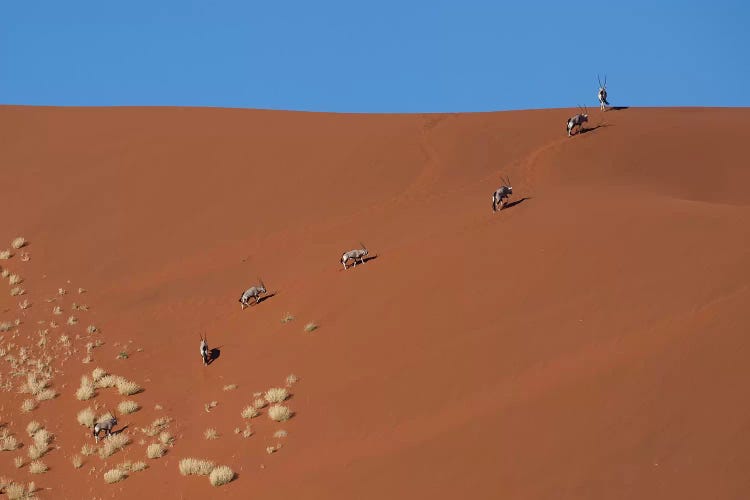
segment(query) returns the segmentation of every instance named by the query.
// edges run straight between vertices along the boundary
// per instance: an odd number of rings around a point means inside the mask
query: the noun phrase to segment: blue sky
[[[117,2],[73,0],[3,0],[0,4],[0,103],[43,105],[164,105],[240,107],[345,112],[444,112],[563,107],[596,103],[596,73],[608,73],[611,104],[642,106],[750,106],[750,1],[604,2],[539,0],[531,2],[413,0],[343,1],[193,1],[161,0]]]

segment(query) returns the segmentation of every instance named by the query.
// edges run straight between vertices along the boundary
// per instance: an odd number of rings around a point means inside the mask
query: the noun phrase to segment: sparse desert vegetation
[[[256,398],[253,402],[253,404],[254,408],[258,409],[262,409],[263,408],[267,405],[267,401],[263,398]]]
[[[294,320],[296,318],[290,313],[285,313],[281,320],[281,323],[284,324],[288,323]]]
[[[10,287],[11,286],[20,285],[23,281],[23,280],[20,275],[13,273],[15,274],[10,274],[8,277]]]
[[[97,448],[96,447],[92,445],[87,443],[82,446],[81,450],[81,454],[85,456],[90,456],[97,452]]]
[[[118,404],[118,412],[122,414],[129,414],[138,411],[140,407],[137,402],[130,400],[124,400]]]
[[[89,428],[93,426],[96,418],[95,413],[90,407],[85,409],[78,412],[77,416],[77,420],[79,424]]]
[[[20,468],[24,466],[25,464],[24,458],[22,456],[18,456],[14,458],[14,464],[16,468]]]
[[[104,444],[99,449],[99,454],[100,458],[106,458],[123,449],[131,442],[130,437],[124,433],[120,433],[116,434],[113,434],[104,439]]]
[[[313,322],[309,322],[305,325],[304,330],[305,332],[309,333],[314,331],[320,327],[315,323]]]
[[[213,486],[220,486],[226,484],[230,482],[235,478],[235,474],[230,467],[224,465],[216,467],[210,472],[209,478],[210,482]]]
[[[264,397],[267,402],[272,403],[280,403],[286,400],[289,395],[288,391],[284,388],[271,388],[265,393]]]
[[[194,475],[209,475],[215,466],[215,463],[209,460],[190,458],[182,458],[179,463],[179,471],[183,476]]]
[[[75,455],[71,458],[71,462],[75,469],[77,469],[81,468],[83,464],[83,460],[81,456],[79,455]]]
[[[105,482],[109,484],[121,481],[127,478],[127,473],[119,468],[115,468],[109,470],[104,473],[103,477]]]
[[[143,389],[136,383],[128,380],[122,377],[118,377],[116,380],[116,386],[120,395],[133,395],[142,392]]]
[[[164,431],[159,434],[159,441],[164,445],[172,445],[174,442],[174,438],[171,433],[167,432],[169,431]]]
[[[209,428],[204,431],[204,435],[205,439],[210,440],[218,439],[219,435],[217,431],[213,428]]]
[[[27,240],[23,237],[18,237],[14,238],[11,243],[12,248],[16,249],[20,249],[28,244]]]
[[[79,387],[76,392],[76,398],[83,401],[88,400],[92,398],[96,395],[95,387],[93,382],[88,376],[84,375],[81,379],[81,383]]]
[[[294,385],[299,379],[295,374],[291,374],[286,377],[286,387],[290,387]]]
[[[36,432],[43,428],[43,427],[39,422],[35,421],[32,421],[27,424],[26,429],[27,434],[31,437],[33,437]]]
[[[235,384],[227,384],[229,385],[225,385],[223,388],[224,391],[231,391],[237,389],[237,385]]]
[[[162,457],[166,452],[167,448],[164,444],[160,443],[151,443],[147,448],[147,458],[154,459]]]
[[[9,500],[20,500],[28,498],[27,492],[25,486],[22,484],[12,482],[5,487],[5,493],[8,499]]]
[[[29,472],[33,474],[39,474],[47,472],[49,469],[47,465],[43,462],[39,460],[34,460],[29,465]]]
[[[25,399],[22,404],[21,406],[21,410],[23,413],[27,413],[32,411],[37,408],[37,401],[34,399]]]
[[[278,422],[285,421],[292,417],[293,413],[287,406],[275,404],[269,408],[268,413],[269,418],[273,420]]]
[[[249,405],[242,410],[241,415],[244,418],[249,419],[257,417],[259,414],[258,410],[253,406]]]
[[[13,287],[10,291],[10,295],[13,296],[19,296],[25,294],[25,290],[23,288],[16,286],[17,287]]]
[[[7,250],[0,251],[0,260],[7,260],[11,258],[12,257],[12,253],[10,251],[6,249]]]

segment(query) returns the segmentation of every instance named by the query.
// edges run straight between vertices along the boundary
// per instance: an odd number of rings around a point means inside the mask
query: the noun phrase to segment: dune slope
[[[122,497],[206,498],[215,491],[206,478],[180,476],[177,463],[184,457],[206,458],[231,467],[238,477],[220,490],[231,499],[265,494],[280,498],[576,498],[747,498],[750,494],[750,405],[744,401],[750,320],[750,171],[743,164],[743,147],[750,138],[750,111],[743,109],[626,109],[592,114],[589,132],[567,139],[563,125],[571,110],[432,115],[343,115],[239,110],[159,108],[75,109],[0,107],[0,167],[5,205],[0,242],[22,235],[30,242],[0,266],[23,277],[24,295],[0,294],[0,322],[21,321],[3,333],[2,385],[0,423],[25,443],[19,450],[0,452],[0,470],[15,482],[35,481],[42,498]],[[117,415],[132,443],[110,458],[87,457],[79,470],[69,462],[92,437],[75,419],[81,409],[113,410],[124,397],[104,387],[88,402],[75,399],[80,379],[96,366],[139,383],[145,391],[126,398],[139,402],[140,412]],[[34,418],[55,434],[54,448],[42,458],[51,470],[37,476],[12,464],[32,443],[23,429]],[[292,372],[300,379],[289,386],[292,419],[273,423],[265,406],[256,419],[243,419],[240,412],[267,388],[282,386]],[[18,387],[34,369],[25,357],[41,361],[59,395],[24,415]],[[141,431],[159,417],[169,417],[174,442],[161,459],[146,459],[146,447],[158,438]],[[493,214],[490,197],[502,175],[509,175],[515,191],[512,206]],[[112,485],[101,474],[124,461],[147,460],[149,468]],[[271,294],[259,304],[242,311],[236,299],[260,277]],[[372,253],[366,264],[344,272],[337,259],[362,241]],[[219,352],[213,364],[204,368],[197,351],[200,331]],[[215,441],[203,438],[208,427],[220,433]]]

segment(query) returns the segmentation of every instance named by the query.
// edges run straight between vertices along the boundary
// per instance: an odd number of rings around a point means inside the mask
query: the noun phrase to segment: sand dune
[[[24,296],[0,292],[0,322],[22,321],[2,334],[5,357],[45,359],[58,397],[23,415],[19,407],[30,395],[17,393],[31,363],[0,363],[0,422],[25,445],[14,451],[0,451],[0,474],[19,482],[35,481],[41,498],[128,497],[191,498],[269,496],[276,498],[511,498],[515,499],[748,498],[750,404],[744,402],[750,317],[750,174],[742,159],[750,134],[750,115],[746,109],[628,109],[592,114],[589,132],[567,139],[564,124],[571,110],[432,115],[349,115],[209,109],[0,107],[0,169],[5,202],[0,251],[21,234],[30,242],[0,266],[23,277]],[[141,410],[118,418],[133,442],[109,458],[87,457],[79,470],[70,461],[92,437],[75,415],[88,406],[112,411],[123,398],[137,401]],[[257,418],[243,419],[240,412],[266,389],[281,386],[292,372],[301,379],[290,386],[292,419],[273,423],[265,406]],[[81,377],[97,366],[138,383],[145,391],[125,398],[107,387],[87,402],[74,398]],[[32,442],[23,429],[35,419],[56,435],[53,447],[43,458],[50,471],[39,475],[12,463]],[[216,490],[205,477],[180,476],[177,463],[184,457],[206,458],[234,469],[236,480]],[[146,459],[146,447],[158,439],[140,431],[161,416],[173,419],[166,428],[176,439],[161,459]],[[492,214],[490,197],[502,174],[511,176],[515,204]],[[242,312],[236,299],[260,276],[272,294],[261,303]],[[363,240],[376,258],[345,272],[337,259]],[[150,467],[112,485],[101,476],[125,460],[147,462]],[[198,351],[200,331],[221,354],[209,367],[202,366]],[[217,430],[219,439],[205,440],[208,427]],[[305,333],[308,321],[320,327]]]

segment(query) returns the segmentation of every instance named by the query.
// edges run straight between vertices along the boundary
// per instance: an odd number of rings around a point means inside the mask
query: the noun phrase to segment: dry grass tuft
[[[179,467],[180,472],[183,476],[194,475],[209,475],[215,466],[214,462],[207,460],[192,458],[185,458],[180,460]]]
[[[266,392],[264,396],[265,400],[271,403],[280,403],[286,400],[289,395],[288,391],[284,388],[271,388]]]
[[[218,402],[216,401],[211,401],[210,403],[206,403],[204,406],[204,410],[208,413],[210,413],[210,411],[218,405]]]
[[[41,448],[44,447],[46,448],[51,442],[54,436],[52,433],[41,427],[33,436],[34,444]]]
[[[263,398],[256,398],[253,403],[253,405],[256,409],[260,409],[264,408],[267,404],[267,401]]]
[[[16,237],[11,243],[12,248],[16,249],[20,249],[28,244],[27,240],[23,237]]]
[[[58,305],[53,308],[52,313],[55,315],[60,315],[62,314],[62,310],[61,306]]]
[[[130,437],[122,432],[118,434],[113,434],[104,439],[104,445],[99,450],[99,454],[100,458],[106,458],[123,449],[131,442]]]
[[[277,430],[273,435],[273,437],[278,439],[287,437],[288,434],[287,431],[283,430]]]
[[[19,308],[23,310],[25,310],[29,308],[32,304],[28,300],[24,300],[18,304]]]
[[[242,410],[241,415],[244,419],[245,418],[249,419],[257,417],[259,414],[258,410],[254,407],[250,405],[248,405]]]
[[[31,462],[29,466],[29,472],[33,474],[39,474],[47,472],[49,470],[48,466],[41,461],[37,460]]]
[[[237,385],[235,384],[228,384],[230,385],[225,385],[223,388],[224,391],[229,391],[237,389]]]
[[[105,375],[95,381],[95,388],[108,388],[115,387],[117,383],[117,377],[112,375]]]
[[[79,424],[89,428],[94,426],[95,421],[95,417],[96,419],[95,412],[89,407],[85,409],[78,412],[77,416],[77,420]]]
[[[89,325],[86,330],[88,334],[94,334],[99,332],[99,329],[94,325]]]
[[[84,444],[81,449],[81,454],[85,456],[90,456],[97,452],[97,448],[95,446],[88,444]]]
[[[19,275],[14,273],[15,274],[10,274],[8,277],[10,287],[11,286],[20,285],[23,281],[23,280]]]
[[[290,387],[296,383],[299,379],[295,374],[291,374],[286,377],[286,387]]]
[[[20,500],[28,498],[26,490],[24,485],[16,483],[11,483],[6,486],[5,491],[8,500]]]
[[[214,486],[220,486],[226,484],[230,482],[235,478],[235,474],[230,467],[222,465],[214,468],[210,473],[209,478],[210,483]]]
[[[72,326],[78,323],[78,319],[74,316],[72,315],[67,318],[66,323],[71,326]]]
[[[116,386],[120,395],[133,395],[142,392],[143,390],[139,385],[122,377],[117,377],[116,382]]]
[[[137,461],[139,462],[132,463],[130,466],[129,470],[133,472],[138,472],[146,469],[148,466],[145,462],[141,461]]]
[[[105,482],[109,484],[113,483],[118,482],[127,478],[128,477],[126,472],[118,468],[114,468],[116,469],[111,469],[104,473],[103,477]]]
[[[270,407],[268,411],[268,416],[273,420],[278,422],[285,421],[292,417],[293,413],[287,406],[275,404]]]
[[[21,411],[25,413],[31,412],[32,411],[37,408],[37,401],[34,399],[25,399],[22,404],[21,407]]]
[[[0,251],[0,260],[7,260],[11,258],[13,254],[8,250],[6,249],[7,250]]]
[[[71,462],[73,465],[75,469],[77,469],[81,468],[83,464],[83,460],[81,456],[80,455],[76,455],[71,458]]]
[[[38,401],[42,401],[54,399],[58,394],[55,390],[51,389],[45,389],[41,391],[35,396]]]
[[[14,464],[16,468],[20,468],[24,466],[25,464],[24,458],[22,456],[18,456],[14,458]]]
[[[10,291],[10,295],[13,296],[19,296],[25,294],[25,290],[23,288],[19,287],[13,287]]]
[[[285,313],[281,320],[281,323],[284,324],[288,323],[294,320],[296,318],[290,313]]]
[[[98,382],[99,381],[104,377],[108,375],[107,371],[102,368],[98,367],[92,371],[92,378],[94,382]]]
[[[246,438],[247,438],[253,435],[252,429],[251,429],[250,425],[247,425],[245,429],[242,432],[243,437]]]
[[[204,435],[205,439],[210,440],[218,439],[219,435],[217,431],[213,428],[209,428],[204,431]]]
[[[27,424],[26,430],[27,434],[31,437],[33,437],[36,432],[43,428],[43,427],[39,422],[35,421],[32,421]]]
[[[306,324],[304,328],[304,331],[309,333],[314,331],[314,330],[318,329],[318,325],[317,324],[313,322],[310,322]]]
[[[40,458],[46,454],[49,450],[47,446],[43,444],[39,445],[35,443],[29,446],[27,453],[30,459],[35,460]]]
[[[147,448],[146,454],[148,458],[152,459],[156,459],[161,457],[167,452],[167,448],[164,444],[160,443],[151,443]]]
[[[140,407],[137,402],[130,400],[124,400],[118,404],[117,408],[119,413],[124,414],[129,414],[138,411]]]
[[[165,431],[160,433],[159,437],[159,441],[164,445],[172,445],[174,442],[175,438],[169,432]]]
[[[96,395],[94,384],[88,376],[84,375],[81,379],[81,383],[80,387],[76,390],[76,398],[83,401],[88,400],[92,398]]]

